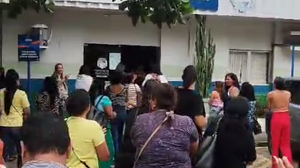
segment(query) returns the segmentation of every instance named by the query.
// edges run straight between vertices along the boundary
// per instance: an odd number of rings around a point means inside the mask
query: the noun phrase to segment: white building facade
[[[185,66],[193,63],[195,51],[195,23],[193,19],[187,25],[177,25],[170,30],[166,25],[160,30],[157,26],[150,23],[145,24],[139,23],[136,27],[132,26],[131,20],[127,17],[126,13],[117,11],[118,2],[113,3],[109,0],[82,0],[72,1],[65,0],[56,2],[57,8],[53,14],[34,13],[29,11],[25,12],[16,19],[8,19],[4,14],[2,20],[2,64],[6,69],[13,68],[17,70],[25,83],[27,75],[27,62],[18,62],[18,34],[23,34],[33,25],[39,23],[45,24],[52,30],[52,37],[47,50],[41,52],[40,61],[31,63],[31,90],[36,91],[41,86],[43,77],[53,74],[54,65],[59,62],[63,64],[66,74],[71,74],[70,88],[74,88],[74,82],[79,68],[83,63],[83,49],[85,43],[125,45],[155,46],[160,47],[161,63],[162,71],[174,85],[180,84],[182,71]],[[242,81],[248,81],[254,84],[257,93],[266,93],[270,88],[270,84],[275,76],[291,76],[292,52],[289,46],[283,43],[285,34],[297,30],[297,20],[300,20],[300,11],[296,9],[300,4],[298,0],[266,0],[262,1],[254,0],[244,0],[248,5],[244,6],[238,5],[240,0],[219,0],[218,10],[214,12],[195,11],[196,14],[208,14],[208,26],[211,30],[216,46],[215,67],[212,81],[223,80],[226,72],[235,72]],[[300,59],[296,50],[294,76],[300,76]]]

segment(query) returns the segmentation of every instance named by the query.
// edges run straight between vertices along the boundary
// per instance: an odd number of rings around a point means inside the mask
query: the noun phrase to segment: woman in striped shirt
[[[134,74],[130,73],[129,73],[124,76],[123,81],[124,84],[127,89],[127,109],[130,110],[138,106],[139,102],[140,104],[139,98],[141,94],[141,90],[139,86],[140,85],[135,84],[135,82],[136,76]]]

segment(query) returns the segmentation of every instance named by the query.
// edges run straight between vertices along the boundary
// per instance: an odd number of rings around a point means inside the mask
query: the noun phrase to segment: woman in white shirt
[[[143,87],[147,81],[151,79],[157,80],[158,82],[163,83],[168,83],[168,82],[167,78],[163,75],[160,69],[160,66],[155,64],[154,64],[151,69],[152,69],[151,72],[152,73],[148,73],[145,78],[142,84]]]
[[[80,68],[75,84],[75,89],[83,89],[88,92],[89,92],[91,86],[93,82],[93,78],[90,75],[90,71],[89,67],[88,67],[84,65],[83,64]]]

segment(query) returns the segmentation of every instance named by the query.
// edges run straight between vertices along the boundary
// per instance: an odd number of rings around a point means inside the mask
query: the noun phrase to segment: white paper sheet
[[[111,70],[115,70],[117,66],[121,61],[121,53],[109,53],[109,69]]]

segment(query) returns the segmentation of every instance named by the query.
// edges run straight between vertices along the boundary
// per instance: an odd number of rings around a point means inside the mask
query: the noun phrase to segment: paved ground
[[[253,164],[252,166],[248,166],[248,168],[271,168],[271,164],[270,157],[267,147],[258,147],[256,148],[257,152],[257,159]],[[7,168],[16,168],[16,162],[9,162],[11,163],[7,163]]]
[[[271,157],[270,155],[267,147],[258,147],[256,148],[257,154],[257,158],[255,162],[254,161],[253,165],[247,167],[250,168],[271,168]]]
[[[257,159],[253,164],[252,166],[248,166],[248,168],[271,168],[271,158],[267,147],[258,147],[256,148],[257,154]],[[265,133],[263,133],[255,136],[255,140],[258,145],[262,144],[266,144],[267,140],[267,134]],[[16,162],[10,162],[6,164],[7,168],[16,168]]]

